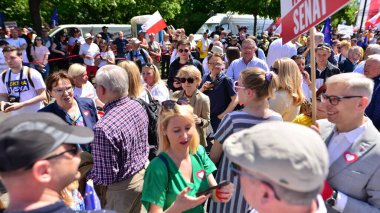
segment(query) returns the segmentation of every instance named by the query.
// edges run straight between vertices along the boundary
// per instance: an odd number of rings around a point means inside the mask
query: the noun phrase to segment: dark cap
[[[108,29],[108,27],[107,26],[103,26],[102,29]]]
[[[51,113],[44,113],[26,113],[13,116],[3,121],[0,125],[0,172],[5,172],[14,171],[28,166],[38,160],[43,158],[63,144],[87,144],[93,141],[94,135],[92,130],[86,127],[74,126],[69,125],[56,115]]]
[[[74,33],[80,32],[78,28],[74,28],[73,30],[73,34]]]

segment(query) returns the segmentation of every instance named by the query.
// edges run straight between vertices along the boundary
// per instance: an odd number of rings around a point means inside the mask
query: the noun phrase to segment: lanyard
[[[20,72],[19,82],[18,83],[19,89],[18,93],[19,91],[19,95],[18,97],[22,96],[20,95],[21,93],[21,84],[22,80],[23,72],[24,67],[23,66]],[[10,68],[9,70],[8,80],[7,84],[8,88],[7,90],[9,95],[11,94],[10,84],[11,80],[11,74],[12,72]]]

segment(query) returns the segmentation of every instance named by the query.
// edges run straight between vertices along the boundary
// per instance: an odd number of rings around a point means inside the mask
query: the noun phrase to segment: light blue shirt
[[[265,61],[255,57],[253,57],[251,61],[248,62],[248,64],[245,64],[243,59],[241,56],[241,58],[234,60],[230,65],[227,72],[227,76],[236,81],[239,79],[240,73],[243,70],[250,67],[257,67],[261,68],[266,71],[269,71],[269,69]]]
[[[353,72],[356,73],[364,74],[364,66],[366,61],[363,61],[359,63],[355,68]]]

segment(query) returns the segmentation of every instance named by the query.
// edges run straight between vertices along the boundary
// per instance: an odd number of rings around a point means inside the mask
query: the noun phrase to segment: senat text
[[[297,6],[293,11],[293,18],[295,25],[294,29],[294,33],[296,34],[301,31],[302,31],[306,28],[309,28],[309,26],[324,15],[326,14],[326,0],[305,0],[305,1],[298,5]],[[297,0],[293,0],[296,1],[297,3]]]

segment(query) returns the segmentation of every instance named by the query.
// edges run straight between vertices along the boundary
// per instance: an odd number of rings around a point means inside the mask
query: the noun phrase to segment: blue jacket
[[[83,117],[83,119],[85,126],[92,129],[95,124],[98,120],[96,108],[94,103],[92,99],[88,98],[74,98],[77,102],[81,113]],[[66,115],[66,113],[61,107],[57,106],[59,105],[55,102],[39,110],[39,112],[50,112],[55,114],[71,125],[71,123],[68,119]]]
[[[374,85],[374,89],[371,101],[369,105],[367,107],[365,111],[366,115],[371,119],[375,127],[379,130],[380,128],[380,76],[377,77],[373,79],[375,84]]]

